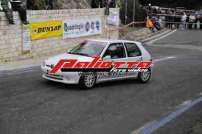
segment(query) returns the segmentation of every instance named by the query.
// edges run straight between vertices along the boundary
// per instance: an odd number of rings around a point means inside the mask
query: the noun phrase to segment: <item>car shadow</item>
[[[127,86],[136,84],[140,84],[140,82],[138,80],[134,79],[127,79],[125,80],[121,80],[109,81],[101,83],[98,83],[95,87],[95,88],[98,87],[100,88],[107,87],[109,88],[115,86],[120,86],[118,87],[122,86],[123,86],[123,87],[127,85]]]
[[[128,86],[133,85],[145,85],[143,84],[137,80],[135,79],[127,79],[125,80],[121,80],[109,81],[96,84],[94,88],[88,89],[82,88],[78,85],[65,84],[57,82],[52,81],[44,80],[41,82],[46,86],[48,86],[53,88],[54,86],[54,89],[65,90],[80,91],[98,90],[100,89],[114,87],[119,87],[119,88]]]
[[[66,84],[52,81],[44,80],[41,82],[46,86],[50,87],[54,87],[54,89],[65,90],[74,90],[72,91],[78,90],[78,91],[83,89],[79,88],[79,86],[77,85]]]

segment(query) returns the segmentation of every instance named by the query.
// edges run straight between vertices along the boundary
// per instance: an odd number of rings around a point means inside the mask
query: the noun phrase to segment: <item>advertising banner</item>
[[[110,13],[108,17],[107,18],[107,23],[108,25],[119,26],[120,21],[119,16],[119,12],[117,11],[110,11]]]
[[[31,45],[30,36],[29,27],[25,25],[23,25],[22,31],[23,29],[22,38],[23,36],[22,41],[22,52],[24,53],[32,51],[31,50]]]
[[[90,36],[100,34],[102,33],[102,23],[101,18],[93,18],[91,19],[82,19],[68,20],[64,21],[64,30],[63,37],[64,39],[69,38],[75,38],[79,37]]]
[[[53,37],[62,36],[63,32],[62,25],[62,20],[49,20],[51,21],[35,22],[31,23],[30,26],[30,30],[31,40],[45,39],[46,38]]]

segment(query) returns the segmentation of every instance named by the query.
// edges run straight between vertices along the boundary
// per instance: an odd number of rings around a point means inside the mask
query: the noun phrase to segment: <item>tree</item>
[[[35,10],[39,10],[46,9],[46,7],[45,0],[27,0],[27,8],[30,9]]]

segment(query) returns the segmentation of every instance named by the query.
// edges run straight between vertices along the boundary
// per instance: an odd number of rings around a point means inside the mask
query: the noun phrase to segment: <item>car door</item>
[[[119,61],[127,61],[126,52],[126,50],[122,42],[118,42],[116,43],[111,43],[105,52],[103,56],[104,61],[105,59],[105,57],[110,57],[110,59],[106,59],[114,62]],[[105,80],[110,80],[117,79],[121,78],[125,76],[125,73],[117,73],[109,72],[105,72],[104,76],[106,76],[100,79]],[[121,67],[125,68],[124,66]]]
[[[128,62],[132,62],[141,61],[143,60],[142,53],[139,47],[134,43],[129,42],[125,42],[124,45],[126,49],[127,59]],[[128,77],[129,76],[137,77],[138,76],[138,72],[137,71],[135,72],[136,71],[132,71],[128,73]]]

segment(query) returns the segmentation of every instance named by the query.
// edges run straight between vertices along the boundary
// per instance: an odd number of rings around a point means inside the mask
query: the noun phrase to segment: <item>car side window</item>
[[[125,44],[127,51],[128,57],[134,57],[141,56],[142,55],[140,50],[136,44],[132,43],[125,43]]]
[[[104,55],[104,57],[107,56],[111,56],[112,60],[113,59],[125,58],[126,56],[125,49],[122,43],[112,43],[114,44],[110,44],[110,45],[106,51]]]

